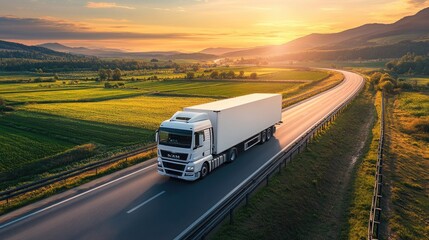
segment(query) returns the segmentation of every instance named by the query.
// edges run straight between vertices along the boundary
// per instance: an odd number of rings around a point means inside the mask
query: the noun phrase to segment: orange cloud
[[[131,10],[136,8],[128,6],[120,5],[115,4],[117,3],[109,2],[87,2],[87,3],[86,7],[89,8],[115,8],[129,9]]]

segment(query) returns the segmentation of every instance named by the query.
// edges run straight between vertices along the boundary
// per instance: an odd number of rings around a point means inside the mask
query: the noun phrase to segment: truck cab
[[[161,175],[165,175],[191,181],[201,178],[201,174],[205,176],[209,170],[207,162],[212,160],[213,140],[213,130],[211,122],[206,113],[188,112],[179,111],[175,114],[170,119],[163,122],[157,132],[156,137],[158,144],[158,171]],[[202,169],[204,164],[205,169]]]

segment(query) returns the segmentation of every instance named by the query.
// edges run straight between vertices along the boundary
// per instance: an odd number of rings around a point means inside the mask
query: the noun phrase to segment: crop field
[[[21,173],[25,176],[34,176],[29,170],[30,166],[40,170],[36,174],[42,174],[45,169],[64,155],[73,155],[80,148],[87,149],[85,154],[78,153],[68,164],[79,164],[83,156],[99,156],[147,144],[153,142],[154,132],[161,122],[183,107],[209,102],[217,99],[237,96],[257,92],[281,93],[288,96],[295,92],[299,94],[317,87],[322,83],[329,83],[332,79],[320,81],[330,74],[320,71],[309,71],[302,69],[290,69],[255,67],[238,67],[222,68],[215,68],[218,72],[233,70],[236,74],[244,70],[246,76],[255,71],[258,75],[258,79],[249,81],[245,79],[211,80],[183,79],[184,74],[174,73],[172,69],[153,71],[124,71],[121,88],[105,88],[105,82],[98,82],[94,80],[97,76],[97,72],[78,72],[58,73],[59,80],[47,82],[20,82],[18,81],[39,78],[53,78],[53,73],[0,73],[0,98],[13,107],[15,111],[0,113],[0,179],[11,179],[11,172]],[[141,80],[156,75],[159,80]],[[207,74],[203,69],[199,69],[196,74]],[[303,80],[289,82],[287,80]],[[118,80],[110,83],[117,84]],[[273,80],[286,80],[277,82]]]
[[[418,85],[428,85],[429,83],[429,78],[427,77],[407,77],[406,80],[408,83],[412,84],[416,83]]]
[[[210,98],[171,97],[143,96],[130,98],[110,100],[101,102],[79,103],[32,104],[26,105],[21,109],[28,111],[52,114],[68,118],[126,126],[131,126],[146,129],[155,130],[163,120],[168,119],[175,112],[186,106],[190,106],[207,102],[214,101]]]
[[[181,94],[193,96],[231,97],[236,96],[257,92],[268,92],[279,93],[301,84],[299,83],[289,83],[281,82],[277,83],[267,82],[243,82],[225,81],[209,80],[205,81],[199,80],[170,80],[168,81],[154,81],[136,82],[127,84],[127,87],[133,87],[152,92],[159,92],[175,94]]]
[[[120,126],[99,122],[95,122],[79,120],[53,115],[22,110],[18,110],[11,114],[6,114],[0,118],[0,172],[18,167],[25,163],[32,162],[59,153],[75,146],[87,143],[92,143],[105,150],[109,150],[120,147],[125,147],[131,145],[147,143],[153,141],[154,132],[130,126]]]
[[[75,88],[73,89],[67,89],[65,90],[61,89],[54,91],[50,90],[46,91],[18,92],[10,93],[3,93],[1,97],[12,103],[24,103],[28,102],[33,103],[60,102],[81,102],[98,101],[112,99],[130,97],[140,95],[144,92],[126,89],[115,89],[93,88],[89,88],[83,89]]]

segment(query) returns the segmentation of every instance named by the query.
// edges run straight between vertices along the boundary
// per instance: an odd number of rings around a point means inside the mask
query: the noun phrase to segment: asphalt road
[[[155,165],[144,166],[83,191],[73,191],[62,195],[68,197],[47,199],[30,207],[26,211],[22,210],[0,217],[0,239],[100,239],[173,239],[181,233],[244,180],[284,147],[294,142],[300,135],[342,103],[355,94],[360,88],[364,81],[359,75],[348,72],[342,72],[345,76],[345,81],[334,88],[307,100],[287,108],[283,113],[283,124],[277,127],[275,137],[263,145],[259,145],[240,155],[236,161],[218,168],[203,180],[192,182],[186,182],[161,176],[157,174]]]

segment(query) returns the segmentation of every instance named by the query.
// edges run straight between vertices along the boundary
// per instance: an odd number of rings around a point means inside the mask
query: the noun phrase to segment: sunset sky
[[[208,47],[237,47],[241,48],[273,44],[281,44],[312,32],[325,33],[336,32],[368,23],[391,23],[404,16],[413,14],[425,7],[429,7],[429,0],[348,0],[343,1],[325,0],[176,0],[138,0],[115,1],[51,0],[0,0],[0,39],[31,44],[50,42],[57,42],[71,46],[116,48],[132,51],[154,51],[159,50],[198,51]]]

